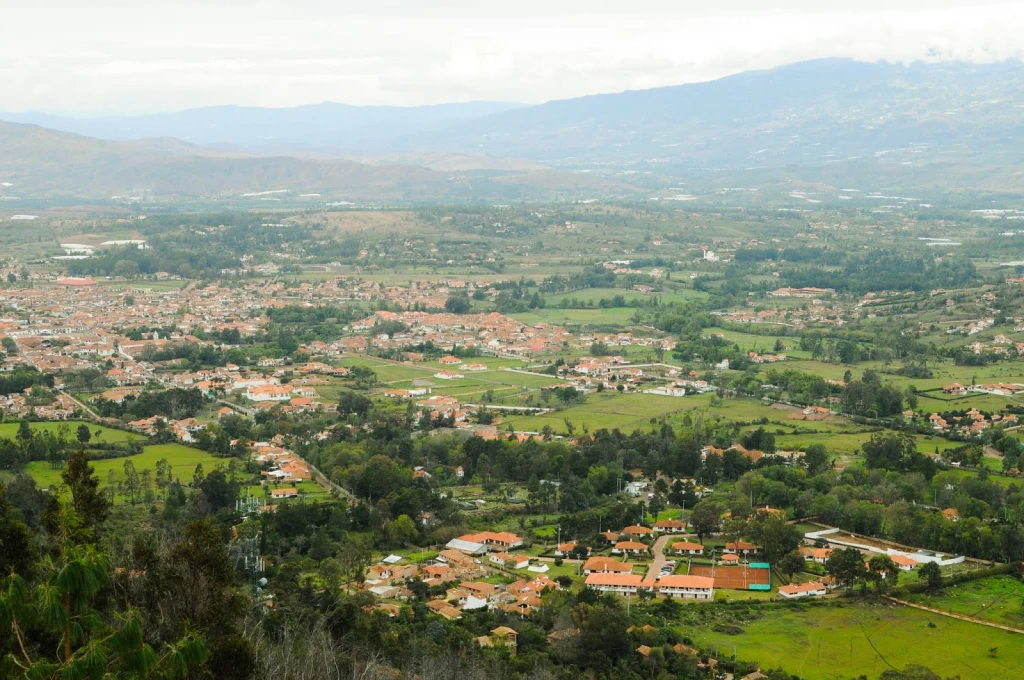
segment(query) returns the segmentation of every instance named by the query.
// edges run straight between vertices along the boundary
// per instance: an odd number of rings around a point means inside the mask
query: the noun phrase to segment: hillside
[[[39,113],[0,113],[0,120],[34,125],[109,140],[129,140],[153,137],[175,137],[197,145],[227,145],[266,152],[283,152],[336,150],[427,131],[519,107],[519,103],[475,102],[414,107],[376,106],[355,106],[330,102],[320,104],[283,108],[270,108],[231,106],[213,106],[159,114],[78,119]]]
[[[909,147],[916,158],[995,150],[992,145],[1011,146],[1014,160],[1020,158],[1024,101],[1024,66],[1017,61],[983,66],[957,63],[900,65],[867,63],[830,59],[795,64],[767,71],[745,73],[710,82],[572,99],[487,116],[452,130],[445,137],[418,140],[425,148],[468,149],[491,155],[512,155],[567,165],[642,163],[681,170],[838,162],[850,156],[901,154]]]
[[[106,141],[34,126],[0,122],[0,181],[11,184],[4,191],[22,198],[69,196],[107,198],[113,195],[136,195],[150,198],[171,196],[207,198],[257,192],[285,190],[292,194],[311,193],[362,200],[520,199],[574,197],[580,193],[617,196],[634,194],[638,189],[630,185],[574,173],[470,172],[455,174],[407,164],[370,165],[347,160],[254,155],[210,150],[173,139],[152,139],[130,142]]]
[[[1024,153],[1024,65],[1015,61],[984,65],[945,63],[904,65],[823,59],[687,85],[591,96],[530,106],[486,102],[425,107],[358,107],[328,104],[281,109],[217,107],[150,116],[84,120],[29,114],[13,117],[118,140],[108,141],[9,124],[2,131],[0,171],[12,183],[33,188],[17,194],[97,196],[143,192],[208,196],[285,188],[371,200],[532,199],[640,196],[685,181],[696,190],[752,186],[779,191],[887,187],[948,192],[1019,193]],[[566,175],[551,175],[548,170],[574,171]]]

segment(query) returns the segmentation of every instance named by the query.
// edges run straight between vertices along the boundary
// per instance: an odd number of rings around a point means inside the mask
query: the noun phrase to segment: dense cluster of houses
[[[948,418],[936,412],[929,415],[928,420],[930,427],[937,432],[944,433],[955,433],[965,437],[972,437],[981,435],[984,431],[996,425],[1000,425],[1012,427],[1018,425],[1019,419],[1016,414],[993,414],[989,416],[973,408],[961,415],[954,415],[946,414]],[[950,389],[950,385],[945,389]]]

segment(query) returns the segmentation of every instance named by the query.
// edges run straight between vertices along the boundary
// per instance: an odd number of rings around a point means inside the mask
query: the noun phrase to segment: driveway
[[[652,547],[653,560],[648,571],[648,577],[656,578],[660,573],[661,569],[669,559],[664,553],[668,543],[674,539],[678,540],[678,536],[674,536],[669,534],[664,534],[657,539]]]

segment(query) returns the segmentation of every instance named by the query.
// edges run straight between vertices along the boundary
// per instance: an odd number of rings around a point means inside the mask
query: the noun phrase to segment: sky
[[[846,57],[870,61],[961,60],[985,63],[1024,56],[1024,2],[941,0],[701,0],[522,0],[500,4],[483,0],[289,0],[0,0],[0,111],[36,111],[81,116],[141,114],[223,104],[282,107],[326,101],[403,106],[479,100],[534,102],[708,80],[747,70],[762,69],[813,58]]]

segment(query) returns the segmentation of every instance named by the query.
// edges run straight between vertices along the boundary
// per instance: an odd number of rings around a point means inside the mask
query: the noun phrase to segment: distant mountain
[[[667,170],[701,171],[710,169],[828,163],[856,156],[894,155],[900,162],[955,157],[967,153],[1013,149],[1011,160],[1024,160],[1024,64],[1015,61],[986,65],[951,63],[901,65],[829,59],[794,64],[767,71],[748,72],[710,82],[578,98],[497,113],[466,122],[441,134],[415,140],[421,150],[469,151],[494,156],[515,156],[563,166],[614,165],[634,167],[637,163]]]
[[[894,64],[825,59],[727,77],[716,81],[555,101],[535,106],[485,102],[424,107],[357,107],[330,103],[284,109],[217,107],[149,116],[87,120],[56,118],[44,114],[0,115],[6,118],[118,141],[38,135],[11,157],[0,157],[0,169],[25,162],[22,170],[53,191],[127,190],[135,185],[165,193],[214,194],[273,183],[296,184],[311,192],[332,187],[412,200],[448,200],[453,198],[574,196],[587,191],[600,196],[645,194],[678,179],[702,187],[756,186],[877,188],[887,186],[948,191],[1020,193],[1024,182],[1024,64],[1018,61],[979,65],[962,63]],[[45,159],[85,144],[93,160],[87,168],[73,154],[63,164],[46,166]],[[75,178],[61,177],[61,170],[77,168]],[[574,172],[559,176],[547,169]]]
[[[141,196],[148,200],[239,197],[257,200],[296,200],[304,193],[316,198],[370,201],[424,201],[494,199],[545,199],[635,195],[639,190],[631,185],[578,173],[515,171],[444,172],[407,164],[369,165],[348,160],[256,155],[212,150],[169,138],[122,141],[101,140],[36,126],[0,122],[0,196],[25,198]]]
[[[205,107],[178,112],[138,116],[94,118],[69,118],[40,113],[0,113],[0,120],[39,126],[109,140],[130,140],[154,137],[173,137],[198,145],[232,146],[249,150],[294,152],[302,150],[317,151],[351,149],[412,134],[422,134],[472,119],[517,108],[521,104],[494,102],[476,102],[414,107],[358,106],[328,102],[289,108],[269,108],[230,106]]]

